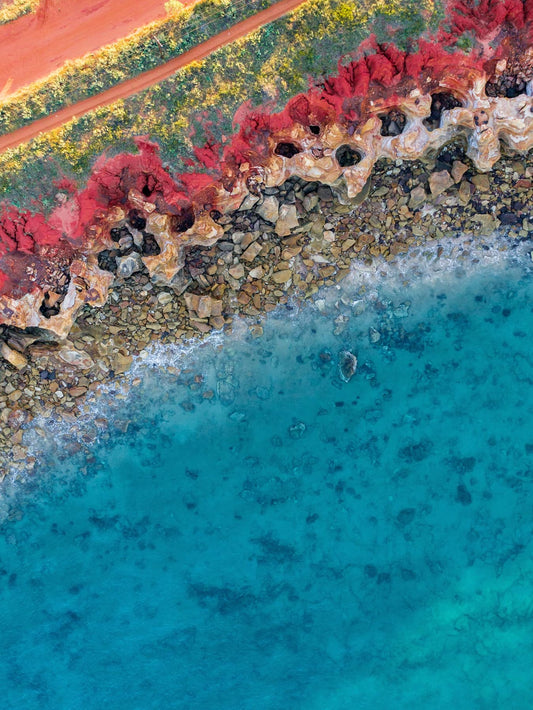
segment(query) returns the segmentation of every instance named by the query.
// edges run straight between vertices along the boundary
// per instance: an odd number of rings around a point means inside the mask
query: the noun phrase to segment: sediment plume
[[[145,137],[137,139],[138,153],[99,159],[84,190],[78,192],[68,183],[59,185],[58,204],[47,221],[43,216],[6,207],[0,219],[0,324],[8,328],[35,329],[49,337],[64,339],[83,305],[100,306],[106,302],[109,287],[116,278],[126,278],[145,266],[153,280],[183,292],[181,274],[188,248],[213,245],[223,234],[223,218],[234,211],[257,205],[266,198],[263,190],[281,185],[292,176],[330,186],[339,199],[348,204],[362,193],[377,160],[432,160],[449,142],[463,140],[466,154],[479,171],[489,171],[500,157],[502,141],[513,151],[524,152],[533,147],[533,0],[467,0],[452,3],[436,40],[419,42],[417,51],[402,51],[391,44],[379,44],[372,37],[359,48],[359,58],[339,68],[338,73],[289,101],[283,111],[275,113],[244,106],[235,118],[240,128],[225,146],[212,143],[196,150],[196,157],[205,165],[205,171],[174,176],[163,166],[157,146]],[[467,53],[457,48],[457,41],[466,34],[473,48]]]

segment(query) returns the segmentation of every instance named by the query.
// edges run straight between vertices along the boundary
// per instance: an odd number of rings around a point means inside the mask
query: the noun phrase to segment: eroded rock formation
[[[500,156],[502,141],[512,150],[523,152],[533,147],[533,0],[483,0],[479,4],[466,0],[450,7],[448,24],[441,29],[438,41],[420,42],[417,52],[407,52],[370,40],[361,47],[359,59],[339,68],[339,74],[291,100],[283,111],[274,113],[243,108],[236,118],[241,127],[226,146],[207,146],[197,151],[197,157],[216,172],[171,176],[161,163],[157,147],[146,139],[138,139],[139,152],[98,161],[85,189],[78,193],[68,185],[50,219],[6,208],[0,222],[0,325],[40,329],[60,338],[66,337],[79,309],[86,304],[98,306],[106,302],[108,288],[115,278],[126,278],[144,265],[153,279],[182,290],[179,277],[188,247],[213,245],[223,234],[220,217],[264,200],[263,189],[280,185],[293,176],[329,185],[345,201],[360,195],[378,159],[409,160],[434,157],[443,146],[461,137],[471,160],[480,171],[489,171]],[[463,32],[469,32],[475,44],[468,55],[454,47]],[[283,229],[290,231],[290,214],[286,214]]]

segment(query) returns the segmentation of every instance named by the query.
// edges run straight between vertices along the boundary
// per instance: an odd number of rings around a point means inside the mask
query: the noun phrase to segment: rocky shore
[[[28,333],[4,330],[0,379],[0,474],[32,471],[37,462],[25,445],[24,432],[36,416],[48,416],[71,423],[87,411],[87,395],[96,392],[102,384],[126,378],[133,359],[155,340],[164,343],[184,342],[230,326],[237,315],[247,316],[251,332],[260,337],[262,315],[285,304],[313,296],[323,286],[330,286],[344,278],[355,265],[377,259],[391,260],[417,245],[465,234],[475,240],[498,231],[516,241],[533,238],[533,155],[501,157],[490,173],[478,173],[458,142],[441,150],[434,163],[380,160],[364,190],[354,199],[337,195],[327,186],[292,177],[279,187],[265,188],[260,196],[252,196],[235,212],[217,217],[225,235],[210,247],[191,246],[186,252],[182,279],[173,287],[153,285],[145,268],[114,282],[107,304],[98,309],[85,306],[66,340],[58,344],[45,343]]]

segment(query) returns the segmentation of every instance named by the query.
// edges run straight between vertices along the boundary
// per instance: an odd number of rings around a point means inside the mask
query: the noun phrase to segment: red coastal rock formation
[[[65,183],[60,203],[49,218],[6,208],[0,218],[0,324],[22,328],[38,327],[64,338],[82,304],[102,305],[116,273],[124,278],[145,264],[153,279],[174,285],[184,262],[184,250],[193,245],[212,245],[223,233],[216,216],[238,209],[247,200],[262,198],[262,188],[280,185],[292,175],[329,185],[346,199],[355,197],[363,188],[378,158],[411,160],[435,155],[442,146],[461,135],[466,142],[468,155],[479,170],[488,171],[500,156],[500,140],[519,152],[533,147],[533,0],[464,0],[452,3],[436,42],[420,41],[417,51],[407,52],[371,38],[361,46],[358,59],[345,66],[339,65],[338,74],[289,101],[283,112],[274,113],[244,105],[234,119],[240,128],[225,147],[212,142],[196,150],[196,156],[209,172],[172,176],[162,165],[157,146],[144,137],[137,140],[138,153],[99,159],[85,189],[78,193]],[[456,48],[459,39],[466,36],[473,46],[468,54]]]

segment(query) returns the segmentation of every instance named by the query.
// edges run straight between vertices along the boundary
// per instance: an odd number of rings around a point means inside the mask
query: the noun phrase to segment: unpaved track
[[[46,76],[59,68],[68,60],[76,59],[127,36],[140,27],[166,16],[164,0],[42,0],[39,9],[34,13],[23,16],[10,23],[0,26],[0,90],[5,96]],[[193,4],[194,0],[183,0],[184,5]]]
[[[121,99],[126,98],[167,78],[190,63],[201,60],[216,50],[238,39],[285,14],[303,4],[306,0],[281,0],[274,5],[237,24],[162,65],[139,75],[99,94],[62,109],[11,133],[0,136],[0,152],[27,142],[40,134],[55,129],[74,118],[79,117],[101,106],[109,105]]]

